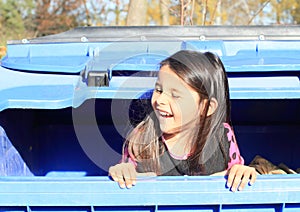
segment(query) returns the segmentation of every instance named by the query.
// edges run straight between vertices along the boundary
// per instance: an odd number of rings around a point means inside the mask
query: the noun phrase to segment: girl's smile
[[[173,117],[173,115],[168,113],[168,112],[161,111],[158,109],[156,110],[159,112],[160,116],[162,116],[164,118],[169,118]]]

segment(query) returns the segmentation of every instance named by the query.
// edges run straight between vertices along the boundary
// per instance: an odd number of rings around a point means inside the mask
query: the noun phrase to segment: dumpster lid
[[[128,39],[116,41],[107,41],[105,36],[108,32],[114,34],[119,31],[119,28],[105,28],[78,28],[61,34],[39,38],[21,43],[14,42],[8,45],[7,55],[2,59],[1,66],[12,70],[47,73],[77,74],[85,70],[87,66],[91,67],[90,63],[102,64],[101,70],[111,69],[129,71],[127,70],[138,71],[153,70],[158,64],[160,60],[180,50],[185,49],[199,51],[210,51],[219,55],[225,66],[227,72],[257,72],[300,71],[300,32],[293,36],[288,33],[282,37],[290,40],[268,40],[259,35],[256,39],[241,35],[239,40],[229,40],[232,39],[238,39],[237,35],[230,37],[227,34],[218,36],[218,39],[206,37],[202,38],[196,37],[196,29],[200,32],[201,28],[193,28],[187,35],[174,37],[170,36],[153,36],[148,39],[147,34],[145,34],[144,40],[133,37],[133,42]],[[92,31],[91,36],[98,32],[102,32],[104,37],[97,37],[91,41],[89,39],[79,42],[74,40],[84,32]],[[143,29],[149,33],[147,27],[143,28],[135,28],[138,34]],[[183,28],[171,28],[167,27],[165,31],[175,31]],[[73,34],[73,41],[65,42],[68,36]],[[289,28],[279,28],[290,33]],[[298,34],[299,40],[294,40]],[[266,28],[269,32],[271,28]],[[261,31],[265,28],[259,28]]]
[[[153,41],[176,40],[234,40],[238,41],[247,40],[300,40],[300,28],[296,25],[289,25],[287,26],[145,26],[147,27],[139,26],[118,26],[84,27],[78,27],[65,32],[31,39],[17,40],[8,41],[8,44],[18,44],[26,42],[35,43],[58,43],[95,42],[120,42],[129,41],[133,42],[142,41]]]
[[[0,102],[0,111],[7,108],[50,108],[79,107],[85,100],[93,98],[124,98],[128,99],[141,98],[143,94],[153,88],[156,79],[155,75],[158,69],[158,65],[161,60],[180,50],[210,51],[219,55],[224,64],[229,77],[230,95],[231,99],[300,99],[300,31],[299,27],[195,27],[104,27],[102,28],[78,28],[61,34],[39,38],[21,42],[11,42],[8,46],[8,53],[1,62],[1,71],[3,80],[0,84],[1,95]],[[93,37],[70,42],[69,38],[75,39],[80,38],[84,34]],[[159,32],[165,36],[158,36],[153,32]],[[217,33],[214,38],[212,32]]]
[[[299,26],[186,26],[149,26],[145,27],[133,26],[131,27],[79,27],[62,33],[30,39],[16,40],[8,41],[7,55],[2,61],[2,66],[9,69],[25,71],[44,72],[48,73],[56,72],[61,73],[76,74],[85,69],[88,62],[96,56],[101,56],[96,60],[103,60],[109,57],[112,59],[116,57],[121,60],[140,54],[160,54],[168,56],[181,49],[191,49],[199,51],[211,51],[216,53],[221,56],[228,71],[258,71],[299,70],[300,29]],[[130,68],[135,70],[144,69],[143,64],[133,60],[122,66],[136,66]],[[114,60],[115,64],[120,62]],[[137,60],[141,61],[139,57]]]

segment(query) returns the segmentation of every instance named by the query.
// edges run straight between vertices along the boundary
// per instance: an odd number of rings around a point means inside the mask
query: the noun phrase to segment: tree
[[[294,16],[296,19],[297,15],[295,12],[299,6],[298,0],[273,0],[271,1],[272,9],[272,13],[275,14],[275,17],[272,17],[275,19],[275,23],[278,24],[293,24],[294,22]]]
[[[12,0],[7,0],[5,1],[0,1],[0,19],[1,27],[0,29],[1,43],[4,44],[5,40],[10,39],[17,39],[24,38],[25,30],[25,25],[23,20],[22,11],[23,11],[21,6],[18,1]]]
[[[169,10],[170,0],[160,0],[160,4],[161,18],[161,24],[165,26],[168,25],[170,25],[170,21],[169,18],[170,20]]]
[[[293,16],[294,24],[300,24],[300,4],[298,1],[297,3],[296,1],[295,6],[291,12],[292,18]]]
[[[131,26],[142,26],[147,24],[147,0],[130,0],[127,17],[126,25]]]
[[[5,45],[6,40],[20,39],[59,33],[78,26],[95,26],[118,25],[254,25],[277,24],[300,24],[300,5],[299,0],[259,0],[255,1],[243,0],[109,0],[25,0],[21,1],[17,0],[0,0],[0,45]]]
[[[84,11],[82,9],[82,1],[70,0],[38,0],[36,7],[35,19],[36,33],[37,36],[42,36],[51,34],[55,34],[61,32],[66,31],[79,25],[78,19]]]

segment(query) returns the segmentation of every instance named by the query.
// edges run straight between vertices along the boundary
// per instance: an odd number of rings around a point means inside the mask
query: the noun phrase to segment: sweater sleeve
[[[229,148],[229,158],[228,166],[227,170],[229,170],[233,165],[238,164],[244,165],[244,160],[240,153],[235,137],[234,133],[231,127],[228,123],[224,123],[224,127],[228,130],[227,134],[228,142],[230,143]]]

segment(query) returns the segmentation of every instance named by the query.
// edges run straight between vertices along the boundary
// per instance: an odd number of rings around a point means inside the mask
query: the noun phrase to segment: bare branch
[[[193,25],[193,18],[195,6],[195,0],[192,0],[192,3],[190,15],[190,25]]]
[[[207,7],[208,0],[202,0],[203,9],[202,10],[202,25],[206,25],[207,11],[208,5]]]
[[[213,22],[215,18],[217,9],[218,9],[219,4],[221,4],[221,0],[218,0],[214,6],[214,9],[212,14],[211,19],[209,24],[211,25]]]
[[[180,22],[183,27],[184,23],[184,0],[181,0],[180,2],[181,4],[181,8],[180,6],[181,9]]]
[[[251,23],[258,14],[269,4],[271,0],[267,0],[259,9],[252,17],[248,22],[247,25],[250,25]]]

